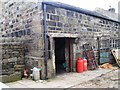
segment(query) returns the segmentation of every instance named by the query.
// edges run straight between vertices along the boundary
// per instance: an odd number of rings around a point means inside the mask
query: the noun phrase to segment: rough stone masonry
[[[120,22],[110,19],[109,18],[97,13],[72,6],[61,3],[53,2],[44,2],[40,1],[36,2],[26,2],[22,0],[17,2],[11,1],[13,0],[9,0],[5,2],[2,2],[2,13],[0,17],[0,32],[2,36],[1,40],[0,41],[1,42],[0,46],[2,50],[2,58],[3,70],[6,74],[2,75],[8,75],[5,70],[7,70],[3,68],[9,68],[5,66],[9,66],[10,72],[12,74],[16,72],[22,72],[24,68],[32,69],[34,67],[42,68],[41,73],[41,79],[50,78],[55,76],[56,74],[56,53],[55,49],[57,44],[55,44],[56,40],[56,38],[62,38],[62,39],[61,43],[65,41],[64,51],[65,49],[64,57],[66,64],[66,70],[67,72],[72,71],[76,71],[76,62],[77,58],[81,56],[82,52],[82,46],[84,43],[88,43],[93,47],[95,51],[97,51],[98,47],[97,37],[106,37],[102,40],[105,42],[100,45],[105,48],[107,44],[105,43],[109,41],[110,48],[117,48],[120,44],[118,43],[120,39],[118,38]],[[69,59],[73,61],[70,62],[72,63],[72,67],[70,67],[70,63]],[[22,69],[16,70],[16,69],[15,67],[19,67]]]

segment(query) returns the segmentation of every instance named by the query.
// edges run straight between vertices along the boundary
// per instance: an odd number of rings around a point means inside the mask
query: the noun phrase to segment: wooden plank
[[[113,49],[112,52],[113,55],[119,67],[120,67],[120,49]]]
[[[69,72],[70,67],[69,66],[69,43],[68,39],[66,39],[65,44],[65,54],[66,66],[66,72]]]

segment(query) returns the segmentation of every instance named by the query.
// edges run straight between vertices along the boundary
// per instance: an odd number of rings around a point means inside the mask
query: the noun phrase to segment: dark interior
[[[65,60],[65,38],[55,38],[55,60],[56,70],[56,74],[60,74],[65,72],[65,66],[64,68]]]

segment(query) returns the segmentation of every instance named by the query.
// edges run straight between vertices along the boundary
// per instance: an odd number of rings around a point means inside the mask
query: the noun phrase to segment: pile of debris
[[[113,67],[112,64],[106,63],[99,66],[101,68],[107,69],[111,69]]]

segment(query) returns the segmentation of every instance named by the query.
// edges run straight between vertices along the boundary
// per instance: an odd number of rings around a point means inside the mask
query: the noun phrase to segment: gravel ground
[[[106,73],[108,74],[103,74],[100,76],[86,82],[78,84],[78,85],[71,87],[72,88],[119,88],[120,90],[120,71],[118,70],[113,70],[113,71]]]

